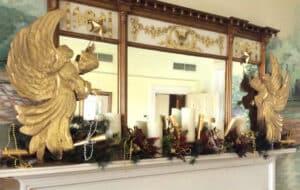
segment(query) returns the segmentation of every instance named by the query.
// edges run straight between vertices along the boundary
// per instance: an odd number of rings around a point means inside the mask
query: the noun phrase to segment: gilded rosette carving
[[[256,41],[235,37],[233,43],[233,57],[238,58],[240,58],[244,56],[244,52],[247,52],[250,56],[250,62],[254,63],[252,62],[258,63],[260,60],[260,52],[261,46],[260,48],[260,43]]]
[[[67,31],[75,32],[79,33],[88,34],[95,34],[99,33],[94,31],[90,24],[92,21],[101,25],[103,36],[109,38],[116,38],[114,37],[118,34],[114,34],[113,26],[118,22],[114,23],[113,14],[111,11],[79,4],[75,3],[68,2],[62,1],[60,5],[61,9],[66,11],[66,15],[63,21],[61,22],[60,29]]]

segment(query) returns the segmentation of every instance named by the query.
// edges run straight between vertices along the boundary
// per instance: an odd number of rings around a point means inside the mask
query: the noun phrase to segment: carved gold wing
[[[266,138],[271,142],[280,140],[281,136],[281,132],[283,124],[283,117],[277,112],[283,110],[286,105],[288,99],[289,93],[289,77],[287,73],[284,79],[282,77],[282,72],[279,65],[278,61],[275,56],[271,53],[272,75],[266,74],[262,76],[262,80],[258,77],[253,78],[250,82],[251,87],[253,87],[257,92],[258,90],[258,94],[255,98],[255,103],[258,108],[262,112],[266,126]]]
[[[46,15],[40,18],[28,27],[23,29],[17,33],[11,44],[10,51],[8,56],[7,71],[10,81],[17,90],[20,95],[34,101],[40,101],[49,99],[57,93],[58,86],[58,82],[57,78],[58,72],[70,57],[67,57],[55,48],[53,41],[53,37],[55,29],[59,21],[64,15],[63,11],[58,10],[56,11],[50,12]]]
[[[53,35],[56,27],[60,19],[64,16],[64,12],[60,10],[56,10],[48,13],[44,16],[40,18],[28,27],[21,30],[16,36],[12,42],[10,51],[8,57],[7,72],[11,82],[21,96],[25,97],[36,103],[33,105],[21,106],[17,104],[16,109],[18,113],[17,119],[23,124],[20,130],[24,134],[32,136],[29,147],[29,153],[36,153],[39,160],[43,159],[44,154],[46,147],[53,154],[60,158],[62,157],[62,151],[73,148],[73,145],[69,130],[69,121],[75,108],[75,102],[74,85],[76,80],[80,80],[76,69],[70,60],[73,54],[72,50],[66,46],[62,46],[55,48],[53,41]]]
[[[277,59],[272,53],[271,55],[272,73],[271,78],[269,83],[267,80],[266,85],[266,87],[271,94],[273,95],[272,98],[273,98],[272,103],[273,101],[272,108],[276,111],[282,111],[284,108],[287,102],[289,95],[289,83],[290,81],[289,76],[287,73],[286,75],[284,79],[283,80],[282,73]]]

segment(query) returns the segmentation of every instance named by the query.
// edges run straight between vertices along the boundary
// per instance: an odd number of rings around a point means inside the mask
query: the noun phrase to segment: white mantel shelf
[[[85,188],[86,190],[95,189],[115,190],[119,189],[134,190],[134,189],[149,190],[159,189],[166,190],[196,189],[225,190],[275,190],[275,161],[277,156],[284,154],[294,153],[297,149],[283,149],[279,150],[269,151],[269,157],[266,159],[253,154],[248,154],[247,157],[239,158],[236,154],[228,153],[211,155],[199,156],[194,165],[188,164],[189,157],[185,163],[178,159],[170,160],[163,158],[145,160],[141,160],[138,164],[134,164],[129,161],[116,161],[109,164],[103,169],[96,164],[83,164],[46,167],[39,167],[27,169],[0,169],[0,190],[11,190],[15,189],[26,190],[35,190],[39,189],[48,190],[81,190]]]

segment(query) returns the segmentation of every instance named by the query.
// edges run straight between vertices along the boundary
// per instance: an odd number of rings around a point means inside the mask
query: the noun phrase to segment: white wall
[[[217,71],[225,70],[225,61],[219,60],[211,59],[172,53],[168,53],[150,50],[146,50],[137,48],[130,47],[128,50],[128,76],[129,74],[128,83],[128,126],[132,128],[136,120],[142,119],[144,115],[147,115],[150,120],[155,116],[151,112],[156,109],[151,103],[156,104],[152,101],[153,97],[152,90],[157,87],[163,88],[164,87],[170,89],[183,88],[188,89],[188,93],[208,93],[213,94],[224,93],[225,89],[224,82],[223,87],[216,89],[217,81],[215,77]],[[189,64],[195,64],[197,69],[196,72],[173,70],[173,62]],[[223,74],[223,81],[225,81],[225,72]],[[222,107],[219,108],[223,111]]]

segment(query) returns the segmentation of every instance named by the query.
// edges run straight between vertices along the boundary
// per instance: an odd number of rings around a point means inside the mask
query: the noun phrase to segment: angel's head
[[[255,89],[257,91],[261,90],[263,82],[262,84],[262,82],[259,76],[254,76],[250,82],[251,87]]]
[[[92,45],[87,47],[86,50],[81,53],[81,55],[79,55],[76,57],[76,61],[78,65],[80,75],[91,71],[95,69],[99,66],[99,62],[97,58],[94,53],[94,50],[95,48],[93,44]]]

